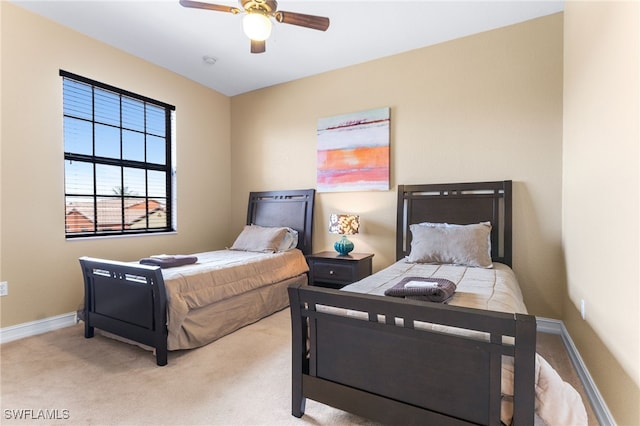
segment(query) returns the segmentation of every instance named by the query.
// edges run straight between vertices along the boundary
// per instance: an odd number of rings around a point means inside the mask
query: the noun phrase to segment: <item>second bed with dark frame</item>
[[[514,357],[513,425],[529,425],[534,424],[536,320],[532,315],[503,313],[395,298],[354,293],[317,287],[291,286],[289,292],[292,321],[292,414],[297,417],[303,416],[307,398],[386,424],[446,425],[479,424],[499,425],[501,421],[501,368],[503,356]],[[511,266],[512,202],[512,181],[478,183],[413,185],[398,186],[397,234],[396,255],[398,261],[408,254],[411,240],[408,225],[423,222],[467,224],[489,221],[492,225],[492,260]],[[486,341],[443,333],[431,332],[415,328],[413,322],[425,322],[487,333],[489,337]],[[368,313],[369,321],[316,309],[318,305],[334,307]]]

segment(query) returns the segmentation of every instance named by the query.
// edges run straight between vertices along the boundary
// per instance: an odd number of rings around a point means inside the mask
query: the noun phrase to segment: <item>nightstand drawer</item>
[[[309,284],[312,286],[318,286],[339,289],[363,278],[372,274],[372,257],[375,255],[368,253],[352,253],[346,256],[342,256],[335,252],[326,251],[306,256],[309,267]]]
[[[314,265],[314,276],[316,280],[320,280],[346,282],[353,281],[353,267],[349,265],[317,261]]]

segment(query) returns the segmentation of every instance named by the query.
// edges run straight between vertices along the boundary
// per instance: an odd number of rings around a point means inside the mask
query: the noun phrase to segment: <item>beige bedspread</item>
[[[168,349],[173,350],[197,346],[202,339],[204,343],[211,338],[200,339],[195,328],[188,337],[189,342],[185,342],[185,333],[180,331],[190,312],[220,303],[238,296],[267,287],[307,272],[308,268],[305,258],[300,250],[295,249],[285,252],[272,254],[227,250],[214,251],[194,254],[199,260],[195,264],[162,270],[168,298]]]
[[[412,276],[425,277],[445,278],[455,283],[457,287],[455,293],[447,304],[488,310],[514,313],[527,313],[519,286],[513,271],[507,265],[496,263],[492,269],[477,268],[449,265],[434,265],[409,263],[401,260],[369,277],[343,288],[344,291],[348,291],[378,295],[384,295],[384,291],[398,283],[403,278]]]
[[[519,286],[513,270],[504,264],[494,263],[494,268],[488,269],[449,265],[435,265],[410,263],[402,260],[362,280],[343,288],[343,291],[380,295],[406,277],[424,277],[443,278],[453,281],[457,286],[455,294],[446,303],[450,305],[513,313],[528,313]],[[556,371],[540,356],[536,354],[536,413],[549,426],[555,425],[572,426],[587,425],[587,417],[585,408],[578,392],[569,384],[563,381]],[[506,397],[503,401],[502,421],[508,425],[512,416],[512,406],[509,401],[513,393],[513,358],[507,358],[503,363],[502,390]],[[456,334],[469,335],[474,332],[466,333],[458,329],[454,331],[446,327],[423,324],[423,328],[435,329]],[[348,315],[359,316],[357,312],[349,312]],[[421,327],[416,323],[416,329]]]

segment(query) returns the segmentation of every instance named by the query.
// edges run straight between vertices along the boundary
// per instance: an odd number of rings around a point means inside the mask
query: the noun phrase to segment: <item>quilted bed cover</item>
[[[164,269],[162,271],[168,298],[168,327],[169,331],[168,344],[169,350],[198,346],[200,339],[197,327],[192,329],[188,335],[188,342],[183,341],[186,335],[181,330],[190,312],[220,304],[253,291],[259,291],[307,272],[308,268],[305,258],[300,250],[294,249],[289,251],[278,253],[263,253],[229,250],[221,250],[194,254],[198,259],[197,263],[180,267]],[[208,344],[209,338],[204,336],[203,341]],[[282,289],[283,297],[286,298],[286,289]],[[246,306],[248,310],[255,309],[251,306]]]
[[[456,293],[447,301],[448,305],[512,313],[528,313],[515,275],[511,268],[501,263],[494,263],[494,267],[489,269],[451,265],[409,263],[404,260],[400,260],[388,267],[362,280],[343,288],[346,291],[376,295],[384,295],[385,290],[394,286],[400,281],[409,277],[424,277],[448,279],[456,284]],[[586,411],[580,395],[571,385],[565,382],[543,357],[536,355],[536,414],[548,425],[587,425]],[[511,398],[513,394],[513,358],[504,358],[503,363],[502,386],[503,400],[501,417],[504,424],[509,424],[512,416]],[[469,336],[479,332],[461,330],[430,324],[421,324],[422,328]],[[348,312],[347,315],[358,316],[357,312]]]

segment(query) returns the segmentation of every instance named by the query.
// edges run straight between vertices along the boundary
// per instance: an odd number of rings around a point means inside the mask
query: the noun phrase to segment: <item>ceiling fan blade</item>
[[[251,40],[251,53],[262,53],[266,51],[266,45],[265,41]]]
[[[241,12],[241,10],[235,7],[213,4],[200,2],[196,1],[186,0],[180,0],[179,2],[182,6],[190,8],[204,9],[208,10],[226,12],[236,14]]]
[[[276,20],[279,22],[313,29],[322,31],[326,31],[328,29],[330,22],[329,18],[323,17],[292,12],[279,11],[274,14]]]

